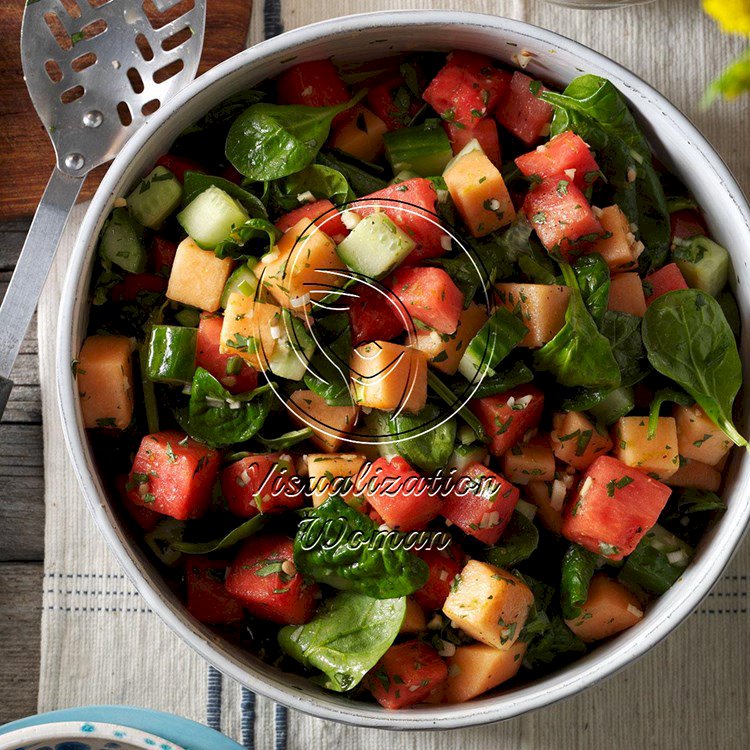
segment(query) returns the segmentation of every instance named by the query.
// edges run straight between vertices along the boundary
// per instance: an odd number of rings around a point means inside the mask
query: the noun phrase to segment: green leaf
[[[610,284],[610,274],[608,265],[597,252],[580,257],[573,266],[584,303],[597,326],[601,329],[605,313],[608,307]]]
[[[550,664],[562,655],[575,652],[586,652],[586,645],[567,626],[564,621],[558,614],[551,618],[548,626],[541,635],[530,643],[523,661],[525,667],[532,669],[542,664]]]
[[[620,370],[621,377],[620,386],[632,386],[648,375],[650,370],[641,334],[641,318],[625,312],[605,310],[601,331],[609,340],[612,352]]]
[[[486,558],[489,563],[502,568],[509,568],[529,558],[537,548],[539,541],[539,533],[535,524],[519,511],[515,509],[499,543],[487,551]]]
[[[347,406],[353,403],[350,390],[348,365],[352,349],[350,332],[348,326],[324,352],[322,346],[314,353],[304,377],[304,381],[308,388],[324,399],[328,405],[337,406]]]
[[[275,188],[274,199],[284,210],[291,210],[297,207],[300,202],[297,196],[306,192],[311,192],[316,199],[328,199],[335,205],[341,205],[356,198],[345,177],[340,171],[321,164],[312,164],[301,171],[273,184]]]
[[[325,688],[339,692],[347,691],[355,687],[388,649],[396,638],[406,611],[405,598],[377,599],[359,593],[343,592],[325,603],[309,623],[300,626],[290,625],[282,628],[278,635],[278,641],[283,651],[306,667],[320,670],[325,676],[317,679]]]
[[[657,430],[661,407],[666,402],[673,402],[685,406],[691,406],[693,403],[693,399],[681,390],[670,388],[663,388],[656,392],[651,402],[649,413],[648,432],[648,440],[654,439]]]
[[[257,515],[241,524],[221,538],[203,542],[190,542],[178,541],[171,544],[172,549],[183,553],[201,555],[211,553],[230,548],[261,530],[268,518],[262,514]]]
[[[732,99],[750,90],[750,46],[741,56],[731,63],[709,86],[704,96],[703,106],[706,107],[713,103],[717,98]]]
[[[381,167],[357,160],[342,152],[331,153],[326,151],[318,154],[316,159],[318,163],[336,170],[344,175],[357,197],[365,196],[383,189],[387,186],[387,182],[375,173],[381,174],[385,170]]]
[[[450,407],[454,408],[458,405],[459,397],[445,384],[440,379],[432,370],[428,370],[428,386],[434,393]],[[488,443],[488,439],[480,421],[470,410],[466,404],[455,412],[474,432],[478,440]]]
[[[287,432],[275,438],[265,438],[259,434],[255,438],[264,445],[268,450],[272,451],[283,450],[293,446],[313,436],[313,430],[309,427],[304,428]]]
[[[581,615],[581,608],[588,597],[588,588],[599,558],[597,555],[575,544],[571,544],[563,557],[561,573],[560,602],[564,619],[573,620]]]
[[[473,398],[482,398],[499,394],[511,389],[519,385],[531,382],[534,378],[534,374],[526,364],[520,361],[517,361],[504,371],[500,371],[495,367],[496,374],[492,377],[485,377],[481,382],[473,393]],[[458,397],[466,390],[466,384],[462,383],[454,387],[454,391]]]
[[[266,237],[268,241],[268,249],[272,248],[281,233],[269,220],[258,218],[251,218],[239,227],[234,227],[230,236],[214,248],[214,253],[218,258],[231,257],[238,258],[244,254],[238,249],[253,239]]]
[[[453,452],[457,429],[455,419],[451,418],[437,426],[433,426],[446,417],[444,411],[429,402],[418,414],[400,414],[394,419],[388,419],[388,428],[393,439],[393,447],[408,463],[430,474],[445,467]],[[416,435],[408,439],[399,439],[399,436]]]

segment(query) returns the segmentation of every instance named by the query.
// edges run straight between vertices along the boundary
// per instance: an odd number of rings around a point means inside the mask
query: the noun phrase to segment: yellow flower
[[[706,12],[718,22],[723,31],[732,33],[736,33],[750,35],[750,0],[703,0],[703,5]]]

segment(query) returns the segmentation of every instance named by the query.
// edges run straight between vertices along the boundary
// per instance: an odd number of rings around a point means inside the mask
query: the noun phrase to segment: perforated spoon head
[[[23,72],[35,109],[47,130],[55,150],[58,169],[72,176],[82,176],[95,167],[112,160],[127,140],[160,105],[194,78],[199,63],[205,28],[205,0],[27,0],[22,23],[21,46]]]

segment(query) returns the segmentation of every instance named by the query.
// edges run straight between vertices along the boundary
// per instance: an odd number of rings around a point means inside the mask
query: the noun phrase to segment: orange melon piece
[[[457,157],[446,169],[443,176],[452,199],[470,233],[475,237],[484,236],[510,223],[515,219],[516,213],[506,186],[499,170],[481,150],[474,150]]]
[[[312,309],[311,300],[320,300],[345,283],[347,278],[326,271],[343,271],[347,268],[336,252],[336,247],[331,238],[307,219],[302,219],[285,232],[275,247],[255,266],[254,271],[264,289],[268,291],[280,306],[299,312]]]
[[[583,642],[591,642],[609,637],[634,625],[643,618],[643,612],[636,596],[619,582],[609,578],[604,574],[595,574],[591,581],[586,602],[582,606],[582,614],[574,620],[565,620],[568,626]]]
[[[533,348],[539,347],[551,340],[557,334],[564,324],[570,293],[567,286],[515,283],[500,283],[495,285],[499,304],[520,315],[528,332],[518,346]]]
[[[293,393],[289,400],[291,418],[302,428],[310,426],[313,430],[313,435],[310,439],[314,444],[327,453],[336,453],[356,423],[360,409],[356,406],[329,406],[323,398],[309,390],[300,390]]]
[[[271,333],[271,326],[280,327],[281,308],[273,304],[257,301],[252,297],[236,292],[230,295],[225,309],[219,346],[220,352],[239,356],[258,370],[267,370],[268,360],[273,352],[276,342]]]
[[[599,456],[605,454],[611,450],[613,444],[607,433],[598,429],[583,412],[566,412],[553,424],[554,428],[551,434],[554,455],[560,460],[579,470],[584,470]]]
[[[503,474],[507,480],[515,484],[524,485],[533,480],[540,481],[552,481],[555,476],[555,458],[547,437],[542,436],[533,439],[526,443],[515,445],[502,456],[503,468]]]
[[[420,605],[411,597],[406,597],[406,611],[399,632],[401,634],[412,634],[419,633],[426,630],[426,616]]]
[[[343,453],[334,454],[308,454],[307,459],[307,468],[312,494],[313,506],[317,507],[333,494],[337,494],[341,499],[354,507],[361,508],[362,504],[362,498],[354,494],[354,478],[358,473],[366,459],[364,455]]]
[[[525,498],[537,507],[537,517],[547,530],[557,535],[561,535],[562,515],[562,510],[567,494],[567,488],[563,480],[557,478],[551,481],[530,481],[526,486],[524,494]]]
[[[471,340],[487,320],[485,307],[472,302],[468,308],[464,309],[461,313],[456,331],[452,334],[441,334],[431,329],[416,328],[415,347],[426,354],[429,364],[436,369],[448,375],[453,375],[457,372],[459,363]]]
[[[362,161],[373,162],[383,150],[383,136],[388,130],[386,123],[365,106],[359,106],[350,120],[334,132],[331,138],[331,146],[349,154]]]
[[[443,612],[453,621],[456,626],[473,638],[494,648],[509,647],[517,640],[525,624],[534,599],[533,593],[523,581],[501,568],[476,560],[470,560],[459,574],[443,606]]]
[[[713,466],[719,463],[728,453],[733,444],[708,416],[697,403],[689,407],[676,405],[672,413],[676,422],[680,455]]]
[[[214,312],[219,309],[223,290],[234,265],[232,258],[217,258],[213,251],[200,248],[191,237],[186,237],[178,246],[170,274],[166,295],[168,299],[209,312]]]
[[[357,403],[362,406],[390,411],[400,408],[408,412],[418,413],[425,405],[427,392],[427,359],[422,351],[385,341],[375,341],[362,344],[353,350],[350,361],[350,373]]]
[[[680,465],[677,471],[669,477],[665,479],[665,483],[670,486],[685,487],[717,492],[721,484],[722,475],[716,468],[704,463],[680,456]]]
[[[526,643],[518,641],[507,648],[499,649],[483,644],[473,644],[457,647],[454,655],[448,658],[448,676],[443,694],[443,702],[451,704],[465,702],[494,688],[515,676],[519,670],[527,648]]]
[[[628,313],[640,317],[644,316],[646,309],[646,303],[641,278],[637,273],[621,273],[611,277],[608,309]]]
[[[676,423],[672,417],[659,417],[655,435],[650,441],[648,437],[648,417],[621,417],[614,426],[615,441],[614,455],[628,466],[640,469],[657,479],[665,479],[672,476],[679,469],[679,459]]]
[[[134,406],[132,362],[131,357],[134,347],[132,339],[127,337],[101,334],[87,337],[81,349],[75,370],[84,424],[85,428],[108,427],[124,429],[131,424]]]
[[[627,218],[617,204],[603,209],[594,210],[604,231],[610,235],[594,241],[591,252],[599,253],[607,263],[611,271],[618,272],[634,269],[637,265],[637,259],[643,249],[642,243],[637,242],[630,228]]]

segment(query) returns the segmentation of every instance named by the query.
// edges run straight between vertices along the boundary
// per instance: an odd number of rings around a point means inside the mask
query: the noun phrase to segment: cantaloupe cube
[[[502,473],[507,480],[515,484],[524,485],[534,480],[539,481],[552,481],[555,476],[555,458],[548,437],[540,436],[534,438],[527,443],[521,443],[514,446],[502,456],[503,469]]]
[[[353,383],[356,401],[362,406],[389,411],[400,409],[415,413],[420,411],[426,403],[427,385],[427,359],[422,351],[385,341],[366,342],[353,350],[350,361],[350,375]]]
[[[612,443],[606,431],[601,430],[581,412],[566,412],[560,414],[551,434],[554,455],[560,460],[579,470],[584,470],[599,456],[607,453],[612,447]]]
[[[673,475],[679,468],[679,457],[676,424],[672,417],[659,417],[656,432],[652,439],[648,440],[648,417],[621,417],[614,426],[614,455],[626,465],[640,469],[656,479],[665,479]]]
[[[636,273],[622,273],[614,275],[611,279],[608,308],[610,310],[628,313],[642,318],[647,308],[641,277]]]
[[[519,345],[523,347],[539,347],[551,340],[557,334],[564,324],[570,291],[566,286],[514,283],[500,283],[495,286],[499,304],[514,312],[520,313],[528,332]]]
[[[487,316],[485,307],[472,302],[461,314],[456,332],[452,334],[441,334],[431,329],[416,328],[416,336],[415,347],[426,354],[429,364],[436,369],[448,375],[453,375],[457,372],[459,363],[471,340],[487,320]]]
[[[309,390],[300,390],[293,393],[288,403],[290,407],[290,416],[301,428],[310,426],[313,430],[311,441],[322,450],[328,453],[334,453],[338,451],[346,437],[352,430],[356,424],[359,412],[359,406],[329,406],[323,398]]]
[[[423,632],[426,628],[426,617],[424,611],[418,603],[411,597],[406,597],[406,611],[399,632],[401,634],[411,634]]]
[[[277,343],[271,333],[271,327],[281,327],[281,308],[273,304],[257,301],[252,297],[236,292],[230,295],[225,309],[220,340],[220,352],[239,356],[258,370],[267,370],[268,361]]]
[[[383,150],[383,136],[388,130],[386,123],[365,106],[359,106],[351,119],[331,135],[331,146],[351,155],[358,159],[368,162],[373,162]]]
[[[484,236],[510,223],[515,219],[516,213],[505,183],[499,170],[481,150],[474,150],[456,158],[454,162],[448,166],[443,176],[452,199],[470,233],[475,237]]]
[[[595,574],[590,582],[587,600],[582,606],[582,614],[574,620],[565,620],[568,626],[582,641],[591,642],[611,636],[628,628],[640,621],[643,617],[641,606],[636,596],[622,584],[609,578],[604,574]]]
[[[562,509],[567,495],[568,489],[562,479],[558,478],[551,481],[531,481],[526,485],[524,497],[538,508],[536,516],[547,530],[557,535],[561,535],[562,517]]]
[[[75,367],[76,378],[85,428],[108,427],[124,429],[130,425],[132,419],[134,404],[133,377],[131,355],[134,349],[133,340],[126,336],[102,335],[90,335],[85,340]]]
[[[264,289],[268,291],[281,306],[298,312],[311,309],[310,300],[320,300],[345,283],[347,278],[329,271],[343,271],[347,268],[336,252],[336,247],[330,237],[307,219],[302,219],[285,232],[273,250],[265,256],[263,261],[255,266],[254,271]]]
[[[679,470],[664,480],[670,486],[685,487],[717,492],[721,484],[722,475],[716,468],[704,463],[680,456]]]
[[[307,467],[312,495],[312,500],[315,507],[320,505],[333,494],[337,495],[343,500],[354,507],[361,508],[363,502],[361,497],[354,494],[354,478],[360,470],[366,459],[364,455],[343,453],[335,454],[308,454],[307,459]]]
[[[605,232],[611,235],[597,240],[593,244],[591,252],[599,253],[604,259],[613,272],[618,272],[635,269],[638,257],[644,246],[636,240],[630,228],[627,218],[617,204],[600,210],[595,209],[600,223]]]
[[[525,624],[534,599],[533,593],[525,583],[510,573],[493,565],[471,559],[456,578],[443,607],[443,612],[453,621],[456,626],[475,639],[495,648],[508,647],[517,640]]]
[[[680,455],[712,466],[717,464],[727,455],[733,444],[713,422],[698,404],[688,407],[677,405],[672,412],[676,422]]]
[[[191,237],[187,237],[178,246],[170,274],[166,295],[168,299],[209,312],[214,312],[219,309],[222,294],[228,278],[233,268],[234,262],[231,258],[217,258],[213,251],[200,248]]]
[[[465,702],[494,688],[515,676],[519,670],[526,651],[526,643],[517,640],[510,647],[499,649],[483,644],[473,644],[457,647],[455,654],[448,659],[448,676],[443,694],[443,702],[451,704]]]

